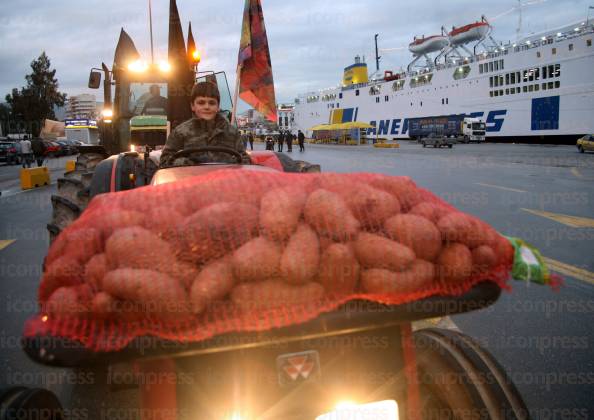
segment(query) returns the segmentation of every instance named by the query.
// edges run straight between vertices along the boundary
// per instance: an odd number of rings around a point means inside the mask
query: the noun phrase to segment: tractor
[[[159,170],[160,149],[165,143],[172,126],[171,117],[168,117],[167,100],[160,94],[170,90],[168,84],[179,86],[177,79],[188,75],[172,71],[167,63],[143,65],[136,61],[126,67],[115,64],[111,71],[104,63],[101,70],[92,68],[89,79],[89,88],[99,88],[104,74],[103,86],[105,105],[100,125],[100,144],[96,146],[80,146],[74,171],[66,172],[57,184],[57,193],[51,197],[53,212],[52,219],[47,226],[51,244],[58,234],[81,214],[92,197],[102,193],[127,190],[141,186],[174,181],[179,179],[229,167],[229,164],[207,165],[196,164],[193,168],[171,168]],[[219,87],[221,112],[231,118],[232,101],[225,72],[207,72],[199,73],[189,67],[191,81],[209,80]],[[256,151],[249,153],[253,162],[264,160],[266,154],[278,161],[285,172],[319,172],[320,166],[293,159],[281,153]],[[149,102],[152,94],[162,100],[155,106]],[[184,151],[185,155],[210,151],[209,150]],[[226,154],[234,155],[232,150],[222,150]],[[245,169],[257,169],[244,164]],[[238,159],[235,166],[240,165],[242,160]],[[189,101],[188,97],[188,119],[189,115]]]

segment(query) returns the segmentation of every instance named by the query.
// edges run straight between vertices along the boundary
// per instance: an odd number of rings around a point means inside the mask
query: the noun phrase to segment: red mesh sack
[[[48,335],[76,340],[96,351],[111,351],[123,348],[135,337],[149,335],[180,342],[194,342],[227,332],[264,330],[304,322],[357,298],[388,304],[399,304],[435,295],[460,295],[482,280],[494,281],[504,288],[512,265],[513,249],[508,241],[487,224],[452,207],[428,191],[418,188],[409,178],[367,174],[296,174],[233,170],[222,170],[173,183],[96,196],[83,214],[58,237],[48,252],[38,294],[41,314],[27,322],[25,336]]]

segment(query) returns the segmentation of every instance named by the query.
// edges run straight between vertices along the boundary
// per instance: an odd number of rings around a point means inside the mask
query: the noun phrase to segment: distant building
[[[287,131],[292,131],[294,126],[294,104],[277,104],[278,125],[280,130],[284,131],[289,130]]]
[[[95,95],[89,94],[78,95],[69,97],[67,105],[65,119],[96,119],[98,115],[97,108],[97,103]]]

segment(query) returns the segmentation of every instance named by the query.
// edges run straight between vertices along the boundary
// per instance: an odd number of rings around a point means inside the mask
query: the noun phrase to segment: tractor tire
[[[63,408],[55,394],[50,391],[38,388],[13,387],[0,391],[0,419],[5,420],[19,419],[20,420],[65,420]]]
[[[417,369],[420,386],[422,419],[458,419],[464,414],[470,418],[480,418],[513,420],[517,419],[526,420],[530,418],[528,410],[521,396],[512,381],[495,359],[472,338],[456,331],[432,328],[415,331],[413,335],[417,358]]]
[[[51,196],[52,208],[52,218],[47,227],[51,244],[59,234],[63,230],[75,220],[76,220],[87,206],[90,199],[90,187],[94,170],[98,163],[105,159],[104,155],[100,153],[80,153],[77,158],[74,170],[65,173],[63,178],[58,179],[57,184],[57,194]]]

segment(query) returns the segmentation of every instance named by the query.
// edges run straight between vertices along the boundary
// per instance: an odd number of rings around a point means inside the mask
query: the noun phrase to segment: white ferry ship
[[[409,138],[408,121],[413,118],[461,114],[482,119],[486,124],[486,137],[492,140],[568,143],[585,134],[594,133],[594,26],[591,22],[582,22],[527,37],[515,43],[497,44],[491,36],[492,25],[483,19],[436,35],[414,39],[409,48],[414,58],[405,71],[399,72],[386,71],[382,74],[368,75],[367,64],[357,56],[354,63],[344,69],[344,77],[340,86],[300,95],[295,101],[295,126],[311,136],[310,127],[321,124],[361,121],[372,125],[366,135],[394,139]]]

